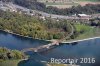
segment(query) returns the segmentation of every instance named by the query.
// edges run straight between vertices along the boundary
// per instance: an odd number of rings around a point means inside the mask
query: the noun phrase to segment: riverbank
[[[63,43],[72,43],[84,41],[96,39],[100,38],[100,37],[95,37],[91,38],[88,38],[80,40],[78,40],[68,41],[60,42]]]
[[[10,65],[15,66],[17,66],[19,62],[26,60],[28,60],[28,56],[26,55],[22,52],[18,50],[12,50],[5,47],[0,47],[0,66],[12,66]]]
[[[0,62],[0,66],[18,66],[18,63],[22,61],[23,60],[8,60]]]
[[[71,43],[84,41],[89,40],[96,39],[100,38],[100,37],[91,37],[93,38],[89,38],[79,39],[81,40],[77,39],[76,40],[74,39],[72,40],[62,41],[59,43]],[[0,29],[0,30],[8,33],[11,34],[23,37],[28,38],[35,39],[32,37],[22,35],[12,32],[9,30],[4,30]],[[37,38],[37,40],[40,40],[52,42],[57,41],[53,39],[51,40],[46,40]]]
[[[96,39],[100,38],[100,28],[98,27],[94,27],[88,28],[88,27],[84,29],[88,29],[83,33],[78,35],[75,39],[71,39],[63,41],[61,42],[64,43],[70,43],[83,41]],[[82,29],[77,29],[80,30]],[[83,27],[84,27],[84,26],[83,25]]]
[[[23,59],[13,60],[5,60],[0,62],[0,66],[18,66],[18,65],[21,61],[28,60],[28,57],[27,59]]]
[[[0,31],[3,31],[8,33],[11,34],[18,36],[27,38],[32,39],[34,39],[33,37],[26,36],[19,34],[12,32],[9,30],[4,30],[0,29]],[[38,40],[48,41],[52,42],[54,40],[47,40],[36,38],[35,39]]]

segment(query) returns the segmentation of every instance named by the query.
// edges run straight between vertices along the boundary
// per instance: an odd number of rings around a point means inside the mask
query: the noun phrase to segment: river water
[[[99,52],[100,48],[100,39],[96,39],[92,40],[89,40],[76,43],[70,44],[63,44],[59,46],[56,47],[44,52],[39,53],[29,52],[25,53],[31,56],[30,57],[29,59],[25,61],[21,61],[18,65],[19,66],[45,66],[45,64],[40,62],[41,61],[50,61],[51,58],[60,59],[78,59],[78,61],[79,62],[75,63],[81,66],[100,66],[100,50]],[[35,40],[18,36],[14,35],[1,31],[0,32],[0,47],[6,47],[10,49],[14,49],[21,50],[26,48],[30,48],[35,47],[46,44],[50,43],[49,42],[41,40]],[[80,58],[85,58],[90,59],[91,62],[92,62],[93,57],[95,59],[95,63],[81,63],[80,64],[81,60]],[[89,60],[87,61],[89,62]]]

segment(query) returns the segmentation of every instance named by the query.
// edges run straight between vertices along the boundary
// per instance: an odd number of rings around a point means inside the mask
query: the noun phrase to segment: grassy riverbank
[[[8,60],[0,62],[0,66],[18,66],[18,63],[22,60]]]
[[[16,50],[12,50],[5,47],[0,47],[0,66],[18,66],[18,63],[21,61],[29,59],[28,58],[28,56],[26,56],[23,52]]]
[[[78,33],[78,36],[74,39],[83,39],[95,37],[99,37],[100,35],[100,27],[92,26],[81,24],[77,24],[76,23],[75,28]]]
[[[96,27],[92,28],[88,31],[84,33],[79,35],[76,39],[82,39],[86,38],[99,37],[100,35],[100,29],[98,28],[94,28]]]
[[[98,27],[88,27],[84,33],[78,35],[76,38],[67,40],[62,41],[62,43],[65,43],[73,41],[79,41],[82,40],[80,41],[84,40],[85,41],[86,40],[95,39],[100,37],[100,28]],[[85,26],[84,28],[86,28]]]

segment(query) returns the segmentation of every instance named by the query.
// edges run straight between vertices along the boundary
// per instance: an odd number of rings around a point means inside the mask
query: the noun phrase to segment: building
[[[90,19],[91,16],[86,14],[78,14],[77,16],[82,19]]]

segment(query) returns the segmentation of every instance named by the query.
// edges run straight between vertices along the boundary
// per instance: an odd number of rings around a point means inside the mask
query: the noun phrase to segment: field
[[[82,25],[75,25],[77,32],[81,32],[79,31],[84,30],[84,32],[77,35],[78,36],[74,39],[67,40],[68,41],[72,41],[85,39],[97,37],[100,37],[100,27],[93,27],[85,25],[84,26]],[[65,43],[67,41],[65,40],[64,40]]]
[[[50,6],[56,7],[59,8],[69,8],[70,7],[80,5],[77,3],[73,3],[69,2],[71,3],[45,3],[47,7]]]
[[[95,37],[99,37],[100,35],[100,29],[98,28],[94,28],[96,27],[92,28],[88,31],[83,34],[81,34],[75,39],[82,39]]]
[[[83,6],[87,4],[100,4],[100,0],[79,0],[78,3]]]
[[[43,1],[43,3],[45,3],[47,7],[50,6],[56,7],[59,8],[68,8],[73,6],[82,5],[83,6],[87,4],[100,4],[100,0],[74,0],[72,1],[68,2],[70,1],[66,2],[54,2],[56,3],[52,2],[47,2]]]
[[[86,31],[85,32],[90,30],[92,28],[90,26],[78,24],[76,25],[75,26],[77,31],[80,32],[82,30]]]
[[[77,38],[73,39],[76,40],[84,39],[88,38],[99,37],[100,35],[100,27],[93,27],[85,25],[78,24],[80,25],[75,25],[76,29],[77,32],[81,32],[84,31],[84,32],[79,34]]]

